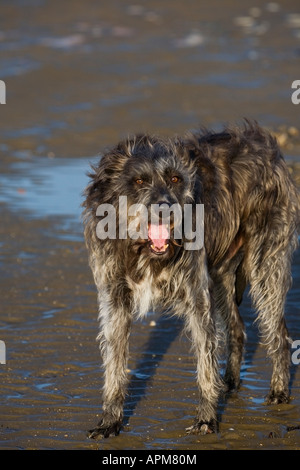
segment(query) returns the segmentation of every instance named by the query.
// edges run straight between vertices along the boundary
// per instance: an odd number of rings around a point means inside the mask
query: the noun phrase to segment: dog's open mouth
[[[148,237],[150,249],[154,254],[158,255],[162,255],[166,253],[169,247],[169,226],[162,224],[149,224],[148,229]]]

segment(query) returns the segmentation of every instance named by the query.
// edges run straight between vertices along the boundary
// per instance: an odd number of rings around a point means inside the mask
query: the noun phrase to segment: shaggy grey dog
[[[289,399],[290,342],[284,318],[284,305],[287,292],[291,284],[291,256],[297,245],[297,229],[299,221],[299,197],[275,138],[256,124],[247,121],[243,128],[227,128],[221,133],[205,132],[189,135],[183,139],[164,140],[147,135],[125,140],[106,153],[90,175],[91,180],[86,190],[84,203],[85,235],[90,264],[98,291],[100,331],[99,338],[104,367],[103,416],[96,428],[90,431],[89,437],[117,435],[121,429],[127,381],[128,342],[132,320],[147,313],[151,309],[159,308],[183,318],[197,363],[197,380],[199,399],[195,422],[187,431],[191,433],[211,433],[217,430],[216,410],[219,396],[224,384],[228,390],[238,389],[245,334],[243,323],[238,310],[246,285],[250,284],[250,294],[257,313],[262,338],[273,364],[273,370],[267,402],[271,404],[286,403]],[[198,249],[185,249],[183,234],[181,239],[175,236],[176,222],[173,214],[167,227],[159,217],[155,224],[148,222],[146,235],[134,238],[121,234],[118,225],[115,238],[97,236],[97,226],[107,213],[97,213],[99,204],[106,208],[112,205],[119,220],[127,216],[126,209],[119,207],[120,196],[126,196],[128,205],[142,204],[150,210],[152,204],[179,205],[204,205],[204,245]],[[227,339],[228,359],[224,380],[219,377],[216,319],[217,314],[223,318]],[[195,227],[195,213],[193,212],[193,227]]]

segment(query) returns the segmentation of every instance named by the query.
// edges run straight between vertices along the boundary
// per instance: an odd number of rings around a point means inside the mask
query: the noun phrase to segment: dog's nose
[[[162,199],[156,203],[159,205],[166,204],[169,206],[171,205],[170,201],[166,199]]]

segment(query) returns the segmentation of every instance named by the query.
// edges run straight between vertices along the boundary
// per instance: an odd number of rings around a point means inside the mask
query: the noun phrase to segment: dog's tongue
[[[166,241],[169,237],[169,233],[168,228],[164,225],[160,225],[150,224],[148,230],[148,235],[151,240],[156,248],[160,249],[163,248],[166,243]]]

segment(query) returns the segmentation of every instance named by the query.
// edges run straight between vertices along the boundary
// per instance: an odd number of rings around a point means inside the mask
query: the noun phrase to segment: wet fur
[[[121,428],[127,381],[128,340],[132,321],[155,308],[183,317],[197,363],[198,407],[194,424],[187,430],[191,433],[215,432],[217,428],[216,410],[219,396],[224,384],[228,390],[238,389],[240,380],[240,369],[245,337],[244,326],[238,310],[246,285],[250,284],[250,294],[255,308],[262,338],[273,364],[273,370],[267,402],[272,404],[289,402],[289,389],[290,341],[284,318],[284,305],[287,292],[291,284],[291,257],[297,245],[297,226],[299,222],[299,197],[275,138],[255,123],[247,122],[242,128],[227,128],[221,133],[206,131],[190,134],[182,139],[163,140],[152,136],[138,136],[124,141],[103,155],[98,165],[93,168],[90,183],[85,192],[85,236],[90,263],[98,293],[100,332],[98,336],[104,367],[103,412],[100,422],[88,435],[93,438],[102,435],[118,434]],[[160,257],[149,255],[147,245],[144,241],[124,240],[99,240],[96,235],[96,210],[99,204],[110,203],[117,207],[119,195],[127,195],[130,203],[142,202],[147,205],[163,200],[181,203],[203,203],[205,210],[205,243],[203,249],[189,252],[172,240],[168,256]],[[218,364],[218,334],[216,326],[217,314],[223,318],[227,338],[228,358],[224,379],[220,379]],[[134,182],[139,175],[151,179],[145,188],[137,188]],[[169,174],[180,174],[181,186],[172,187]]]

